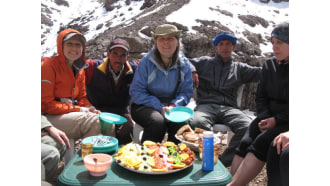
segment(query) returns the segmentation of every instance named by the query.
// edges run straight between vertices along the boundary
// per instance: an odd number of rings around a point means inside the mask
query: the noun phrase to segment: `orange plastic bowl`
[[[84,161],[83,159],[86,168],[92,176],[101,176],[105,175],[106,171],[108,170],[111,165],[112,161],[112,157],[110,155],[101,153],[95,153],[97,154],[92,154],[85,156]],[[96,162],[95,160],[96,158]]]

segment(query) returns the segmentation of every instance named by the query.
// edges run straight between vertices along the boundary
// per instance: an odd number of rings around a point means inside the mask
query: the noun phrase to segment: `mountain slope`
[[[186,0],[182,1],[160,0],[132,1],[124,0],[103,1],[91,0],[43,0],[41,4],[41,26],[42,30],[41,41],[42,48],[41,55],[51,56],[56,52],[56,37],[59,30],[68,27],[76,28],[86,36],[87,40],[92,41],[100,35],[115,31],[120,30],[121,36],[139,37],[143,40],[151,38],[137,31],[148,27],[153,28],[161,23],[168,22],[177,23],[183,26],[184,34],[198,34],[201,30],[210,27],[214,28],[204,30],[208,32],[214,32],[213,35],[207,35],[209,41],[222,28],[226,28],[231,31],[239,38],[249,41],[248,33],[256,34],[262,44],[257,46],[262,50],[260,57],[265,55],[262,53],[272,52],[267,37],[275,24],[288,19],[288,2],[276,3],[272,1],[268,3],[262,3],[258,0],[251,0],[247,1],[237,0],[204,0],[201,4],[201,0]],[[205,28],[198,28],[203,26],[207,27]]]

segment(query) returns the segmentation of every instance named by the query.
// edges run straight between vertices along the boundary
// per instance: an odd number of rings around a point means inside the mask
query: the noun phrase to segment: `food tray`
[[[179,138],[178,137],[176,134],[175,136],[180,142],[184,143],[192,150],[196,152],[199,152],[199,144],[190,142],[188,141],[183,140]],[[215,133],[214,136],[214,145],[218,145],[222,142],[221,141],[220,137],[224,135],[219,132],[217,133]]]

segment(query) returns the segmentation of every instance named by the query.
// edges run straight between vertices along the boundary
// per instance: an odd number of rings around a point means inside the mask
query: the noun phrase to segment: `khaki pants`
[[[47,118],[54,126],[55,127],[65,132],[68,137],[74,139],[78,139],[84,136],[90,129],[93,125],[99,125],[99,118],[98,114],[93,113],[89,112],[71,112],[66,114],[58,115],[47,114]],[[96,135],[100,133],[100,127],[96,127],[98,128],[94,131],[92,131],[92,135]]]
[[[41,161],[44,166],[45,170],[45,177],[47,181],[50,181],[51,179],[55,174],[57,170],[60,160],[64,155],[66,151],[66,145],[61,145],[57,140],[52,137],[48,135],[46,135],[41,137]]]

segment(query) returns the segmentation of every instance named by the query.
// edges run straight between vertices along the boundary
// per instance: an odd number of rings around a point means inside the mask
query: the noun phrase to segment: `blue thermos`
[[[202,165],[202,169],[206,171],[212,171],[214,168],[214,139],[213,132],[211,131],[206,131],[204,132],[203,133],[203,152]]]

